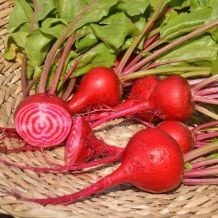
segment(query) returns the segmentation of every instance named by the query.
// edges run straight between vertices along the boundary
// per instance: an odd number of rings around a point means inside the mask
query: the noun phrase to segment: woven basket
[[[0,212],[12,215],[18,218],[24,217],[35,218],[48,218],[93,217],[97,218],[104,217],[199,217],[218,217],[218,190],[217,186],[182,186],[172,193],[166,194],[150,194],[139,190],[129,185],[121,185],[107,190],[91,197],[68,206],[57,205],[44,207],[37,204],[19,201],[12,197],[5,194],[9,190],[16,188],[25,195],[31,197],[59,196],[69,193],[74,192],[85,187],[111,172],[117,165],[106,166],[87,170],[80,174],[56,174],[48,173],[39,175],[33,172],[12,167],[8,167],[0,163]],[[20,77],[20,69],[19,64],[6,62],[2,57],[2,53],[4,49],[5,39],[7,33],[6,28],[8,21],[8,16],[13,6],[13,2],[8,0],[0,0],[0,68],[0,126],[5,126],[9,127],[13,126],[13,114],[16,106],[21,98]],[[128,121],[119,120],[99,130],[95,134],[109,143],[119,146],[124,146],[132,135],[142,127]],[[40,152],[24,152],[16,154],[5,155],[1,154],[1,158],[22,163],[27,163],[37,166],[42,165],[46,165],[45,157],[54,162],[63,163],[63,148],[60,148],[44,153],[44,157]],[[2,145],[11,146],[19,146],[18,142],[10,140],[1,141]]]

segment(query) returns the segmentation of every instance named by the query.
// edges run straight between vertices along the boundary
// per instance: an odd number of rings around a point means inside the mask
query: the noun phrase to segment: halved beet
[[[69,133],[71,128],[72,123],[72,119],[70,113],[66,104],[63,100],[56,96],[48,94],[41,94],[35,94],[28,97],[18,105],[17,109],[15,113],[15,127],[18,133],[25,141],[31,145],[41,147],[49,147],[57,145],[61,143],[65,140]]]

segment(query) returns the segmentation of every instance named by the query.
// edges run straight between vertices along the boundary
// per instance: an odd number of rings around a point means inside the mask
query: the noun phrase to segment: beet
[[[44,148],[45,147],[49,147],[57,145],[63,142],[67,137],[70,131],[72,123],[72,119],[68,108],[66,104],[63,100],[56,96],[47,94],[38,93],[28,97],[18,105],[15,114],[15,128],[18,133],[28,144]]]
[[[78,113],[85,112],[89,110],[93,110],[116,106],[120,102],[121,94],[122,94],[121,83],[118,77],[113,70],[105,67],[95,67],[88,72],[82,79],[78,89],[71,99],[67,103],[72,115],[73,114]]]
[[[163,131],[157,128],[152,128],[139,131],[131,138],[122,156],[121,164],[115,171],[86,188],[78,192],[71,194],[51,198],[39,199],[24,197],[17,193],[13,193],[18,199],[26,201],[39,203],[44,205],[51,204],[69,204],[78,200],[83,199],[89,196],[105,189],[125,182],[129,183],[142,190],[154,193],[163,193],[171,191],[178,187],[182,181],[184,172],[184,163],[183,156],[179,147],[175,140]]]

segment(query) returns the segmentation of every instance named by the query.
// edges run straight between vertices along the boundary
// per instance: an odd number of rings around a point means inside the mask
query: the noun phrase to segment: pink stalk
[[[195,110],[209,117],[210,117],[215,120],[218,120],[218,116],[217,113],[215,113],[207,109],[206,108],[196,104],[194,107]]]
[[[199,96],[195,96],[197,95],[193,96],[193,100],[196,102],[206,103],[211,104],[218,105],[218,99],[215,98],[218,98],[218,95],[212,95],[203,97]]]
[[[193,180],[193,178],[189,179],[190,178],[187,178],[183,179],[183,184],[188,185],[217,185],[218,183],[218,178],[209,178],[205,179],[199,178],[201,179],[196,178],[198,179],[194,178]]]
[[[116,72],[117,70],[118,75],[122,75],[121,74],[125,66],[131,55],[139,43],[146,34],[152,29],[155,24],[155,23],[159,17],[163,8],[164,7],[165,7],[164,1],[162,0],[160,3],[158,8],[156,9],[151,18],[145,25],[141,33],[141,34],[136,37],[135,38],[132,44],[128,49],[124,55],[118,66]]]
[[[27,61],[27,56],[24,52],[21,68],[21,85],[23,94],[23,98],[25,98],[30,93],[25,92],[26,88],[28,84],[27,77],[26,77]],[[38,5],[36,0],[33,0],[33,4],[34,10],[31,22],[29,29],[29,33],[30,33],[34,30],[34,26],[36,22],[36,17],[37,19],[39,8],[38,10]]]
[[[124,69],[122,73],[122,75],[123,75],[127,74],[125,73],[128,69],[136,64],[143,56],[143,54],[149,51],[149,46],[155,42],[155,41],[160,39],[159,38],[157,35],[155,35],[151,37],[146,40],[144,45],[144,49],[135,56]]]
[[[184,155],[184,161],[187,162],[188,162],[197,158],[204,155],[214,151],[217,151],[218,149],[218,142],[213,142],[211,143],[206,145],[202,147],[195,149],[194,149],[191,151],[185,154]]]
[[[39,85],[39,93],[45,93],[48,76],[50,69],[50,68],[53,63],[55,59],[56,53],[59,48],[64,42],[69,35],[75,28],[75,26],[79,20],[80,20],[83,15],[89,12],[90,8],[87,6],[88,7],[84,7],[82,11],[69,23],[63,31],[61,35],[53,45],[48,54],[46,57],[45,61],[41,75]]]
[[[194,144],[194,147],[199,148],[204,146],[208,144],[209,143],[203,142],[198,142]]]
[[[109,164],[117,161],[120,160],[122,154],[121,153],[117,153],[117,154],[99,159],[85,163],[76,164],[72,165],[61,165],[54,167],[46,167],[34,166],[30,166],[22,164],[14,163],[14,162],[2,159],[0,159],[0,162],[8,166],[18,167],[19,168],[25,170],[29,170],[34,171],[38,173],[52,172],[61,173],[69,171],[74,171],[81,170],[85,168],[96,167],[94,166]]]
[[[40,77],[39,76],[37,77],[32,80],[28,82],[28,84],[23,92],[23,94],[24,98],[28,96],[30,91],[36,82],[38,82],[38,81]]]
[[[212,83],[213,82],[217,81],[218,79],[218,75],[213,75],[215,76],[212,76],[205,80],[203,80],[192,87],[193,93],[199,91],[203,88],[207,86],[207,85]]]
[[[23,93],[26,91],[24,91],[26,88],[28,84],[27,78],[26,76],[27,60],[27,55],[25,54],[23,54],[23,57],[21,67],[21,86],[23,94],[23,98],[24,98],[29,94],[27,93]]]
[[[67,205],[91,195],[104,190],[112,186],[118,185],[119,184],[123,182],[123,173],[121,173],[121,171],[116,170],[116,171],[101,179],[97,182],[82,190],[78,192],[57,197],[51,197],[43,199],[37,198],[39,199],[30,198],[20,195],[17,191],[13,191],[9,194],[11,194],[17,198],[17,199],[25,201],[38,203],[43,205],[52,204],[62,204]]]
[[[214,94],[218,93],[218,87],[217,86],[215,87],[202,89],[196,92],[196,95],[201,96],[210,95],[208,94],[212,94],[216,93]]]
[[[161,66],[166,65],[173,63],[176,63],[185,61],[185,59],[171,59],[173,60],[163,61],[155,62],[143,68],[143,69],[147,70]]]
[[[116,108],[112,108],[105,105],[104,107],[104,104],[102,108],[101,108],[89,111],[86,112],[81,115],[85,116],[85,119],[89,121],[90,122],[95,121],[111,114],[111,112],[116,112]]]
[[[210,122],[204,123],[197,126],[193,128],[192,127],[192,131],[196,131],[195,132],[199,130],[205,129],[210,127],[214,127],[214,126],[218,125],[218,121],[212,121]]]
[[[199,161],[194,163],[192,163],[192,169],[195,169],[208,166],[211,165],[218,164],[218,158],[213,158],[215,159],[203,160]]]
[[[142,118],[134,117],[135,116],[131,117],[134,118],[132,119],[140,123],[146,127],[149,128],[154,128],[155,126],[152,122],[148,122],[141,119]]]
[[[62,71],[67,57],[76,38],[76,34],[75,33],[73,34],[67,39],[66,44],[63,50],[62,54],[60,58],[60,61],[55,73],[53,81],[48,93],[50,94],[54,94],[56,90],[56,88],[58,84]]]
[[[149,102],[145,102],[141,103],[136,104],[138,105],[133,106],[130,108],[125,109],[117,111],[116,113],[109,114],[108,116],[104,116],[104,117],[98,120],[91,124],[92,128],[94,128],[104,123],[104,122],[124,116],[134,114],[140,111],[142,111],[146,108],[148,111],[149,107]]]
[[[157,34],[155,35],[154,35],[148,38],[144,43],[143,49],[144,48],[145,49],[151,45],[151,43],[152,45],[154,41],[159,40],[159,35]]]
[[[65,102],[67,100],[72,93],[72,91],[73,91],[76,80],[76,78],[72,77],[74,78],[71,78],[69,83],[67,87],[63,93],[62,93],[61,97]]]
[[[210,176],[214,176],[218,175],[218,167],[213,167],[215,168],[198,169],[193,170],[185,172],[184,173],[184,177],[189,177],[187,178],[194,177],[201,177]]]
[[[103,112],[99,113],[93,113],[95,114],[92,113],[84,117],[90,122],[92,122],[102,118],[109,115],[111,113],[109,112]]]
[[[218,131],[214,131],[216,132],[212,132],[197,134],[196,136],[196,140],[199,141],[200,141],[213,138],[218,137]]]
[[[218,105],[217,94],[213,95],[207,95],[203,97],[204,96],[197,96],[197,92],[198,92],[208,86],[212,84],[218,80],[218,75],[215,75],[201,81],[193,86],[192,87],[192,96],[194,101],[199,102],[213,104]],[[209,117],[213,118],[214,120],[218,120],[218,115],[212,111],[207,109],[208,108],[203,107],[199,105],[195,104],[194,109],[195,107],[195,110],[203,114],[204,114]]]
[[[68,71],[65,75],[64,78],[64,82],[67,81],[67,78],[68,80],[77,67],[79,63],[79,62],[82,57],[79,57],[79,58],[75,60],[75,61],[72,65]]]
[[[24,145],[19,147],[9,148],[5,146],[1,147],[0,148],[0,153],[8,154],[11,153],[16,153],[24,151],[24,152],[33,151],[42,151],[45,149],[38,147],[33,146],[26,144]]]

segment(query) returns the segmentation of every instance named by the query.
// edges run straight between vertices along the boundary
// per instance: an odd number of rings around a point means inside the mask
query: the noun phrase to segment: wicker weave
[[[110,189],[84,200],[67,206],[60,205],[43,207],[37,204],[19,201],[12,197],[5,194],[8,190],[15,188],[27,196],[36,197],[40,197],[61,195],[74,192],[96,181],[103,176],[111,172],[116,166],[100,167],[97,169],[90,169],[81,174],[56,174],[48,173],[39,175],[28,170],[24,171],[14,167],[10,167],[0,164],[0,212],[10,214],[16,217],[43,218],[48,218],[93,217],[97,218],[104,217],[198,217],[218,217],[218,191],[217,186],[182,186],[174,192],[167,194],[151,194],[140,191],[129,185],[121,185]],[[20,73],[19,64],[6,62],[0,54],[0,126],[13,126],[13,116],[14,110],[21,97],[20,79]],[[96,132],[97,136],[103,138],[109,143],[124,146],[132,134],[141,128],[141,126],[125,121],[120,120]],[[46,165],[44,157],[45,156],[54,162],[62,163],[63,157],[63,147],[46,153],[42,156],[40,152],[30,152],[6,155],[1,154],[1,158],[34,165]],[[8,21],[8,17],[14,2],[6,0],[0,0],[0,51],[3,52],[4,48],[4,39],[6,35],[6,28]],[[19,146],[18,142],[6,140],[1,144],[9,146]]]

